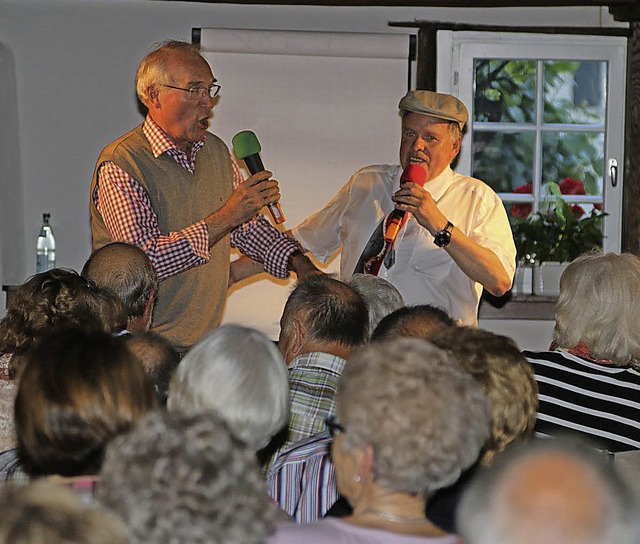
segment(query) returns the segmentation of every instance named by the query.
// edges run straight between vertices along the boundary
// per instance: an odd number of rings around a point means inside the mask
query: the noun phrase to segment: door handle
[[[618,164],[617,159],[613,158],[608,160],[608,167],[609,175],[612,187],[616,187],[618,182]]]

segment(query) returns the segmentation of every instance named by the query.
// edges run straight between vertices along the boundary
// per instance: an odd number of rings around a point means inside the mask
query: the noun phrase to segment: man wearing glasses
[[[179,351],[185,351],[220,322],[230,278],[229,267],[230,246],[236,247],[263,266],[266,271],[277,277],[286,278],[292,269],[300,277],[317,270],[304,255],[299,244],[275,229],[259,212],[265,205],[276,202],[280,196],[277,181],[270,179],[271,171],[258,172],[245,181],[222,140],[208,131],[214,100],[220,88],[208,64],[194,45],[185,42],[168,41],[147,55],[140,64],[136,77],[136,88],[139,99],[149,109],[145,122],[107,146],[99,156],[92,180],[90,206],[93,250],[113,241],[121,241],[139,245],[149,256],[161,281],[151,329],[170,340]]]

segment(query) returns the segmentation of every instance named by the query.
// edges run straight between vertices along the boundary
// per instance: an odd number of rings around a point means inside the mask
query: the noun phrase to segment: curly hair
[[[399,338],[370,345],[357,351],[349,360],[343,372],[337,394],[337,414],[340,422],[346,430],[343,435],[343,447],[347,449],[360,449],[367,445],[372,445],[375,461],[374,478],[376,482],[393,490],[415,494],[420,493],[427,495],[456,481],[462,472],[476,461],[483,445],[489,436],[490,416],[488,401],[478,385],[468,373],[445,351],[423,340],[412,338]]]
[[[157,406],[155,391],[141,364],[129,350],[121,338],[105,334],[69,329],[45,337],[27,353],[24,368],[20,377],[14,410],[14,416],[20,456],[28,473],[32,475],[59,474],[65,476],[92,475],[98,473],[106,443],[115,436],[128,430],[136,420]]]
[[[76,327],[88,330],[110,333],[121,330],[126,326],[127,320],[125,309],[116,296],[97,287],[72,270],[58,268],[34,275],[17,289],[5,316],[0,322],[0,354],[12,354],[9,369],[9,376],[15,377],[21,365],[21,355],[36,341],[46,334],[66,327]]]
[[[609,360],[621,365],[633,364],[640,365],[640,330],[636,308],[633,301],[637,300],[640,293],[640,258],[630,253],[604,253],[596,252],[583,255],[572,261],[561,276],[559,296],[555,308],[554,342],[560,348],[572,349],[582,342],[588,348],[591,356],[598,359]]]
[[[538,402],[538,389],[533,370],[514,341],[509,338],[485,330],[468,327],[457,327],[450,329],[444,329],[429,339],[432,343],[453,354],[465,370],[471,374],[481,387],[490,401],[492,417],[491,437],[485,445],[482,461],[483,465],[488,465],[496,454],[504,450],[510,444],[521,438],[527,438],[532,435],[536,421]]]
[[[132,432],[115,440],[109,446],[101,474],[101,484],[98,489],[98,500],[116,512],[128,524],[133,535],[133,543],[169,544],[175,542],[190,544],[258,544],[264,541],[278,515],[277,509],[268,499],[263,481],[258,470],[255,453],[243,442],[234,436],[225,422],[213,413],[189,415],[177,413],[154,413],[143,419]]]
[[[4,484],[0,492],[0,542],[16,544],[49,544],[53,543],[78,544],[128,544],[130,540],[127,528],[116,516],[96,505],[86,505],[78,494],[69,488],[41,479],[27,485]]]

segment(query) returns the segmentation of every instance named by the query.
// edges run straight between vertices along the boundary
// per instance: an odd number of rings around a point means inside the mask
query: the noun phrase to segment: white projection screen
[[[233,135],[242,130],[254,130],[262,146],[261,159],[280,184],[282,208],[287,221],[281,226],[290,229],[326,204],[359,168],[371,164],[398,163],[400,120],[397,107],[399,100],[413,83],[414,62],[410,60],[411,35],[407,34],[377,34],[244,30],[203,28],[194,30],[194,42],[199,33],[203,53],[222,87],[210,130],[222,138],[230,148]],[[292,280],[282,281],[262,273],[253,280],[246,280],[230,290],[223,322],[240,324],[259,329],[275,340],[278,336],[280,315],[293,284]],[[337,271],[338,262],[336,258],[321,267],[328,272]]]

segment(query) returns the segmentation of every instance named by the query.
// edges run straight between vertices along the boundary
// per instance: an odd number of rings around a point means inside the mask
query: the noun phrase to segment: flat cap
[[[452,95],[423,90],[413,90],[408,92],[400,101],[398,105],[399,109],[426,115],[449,121],[457,122],[461,131],[468,120],[468,112],[466,107],[462,101]]]

